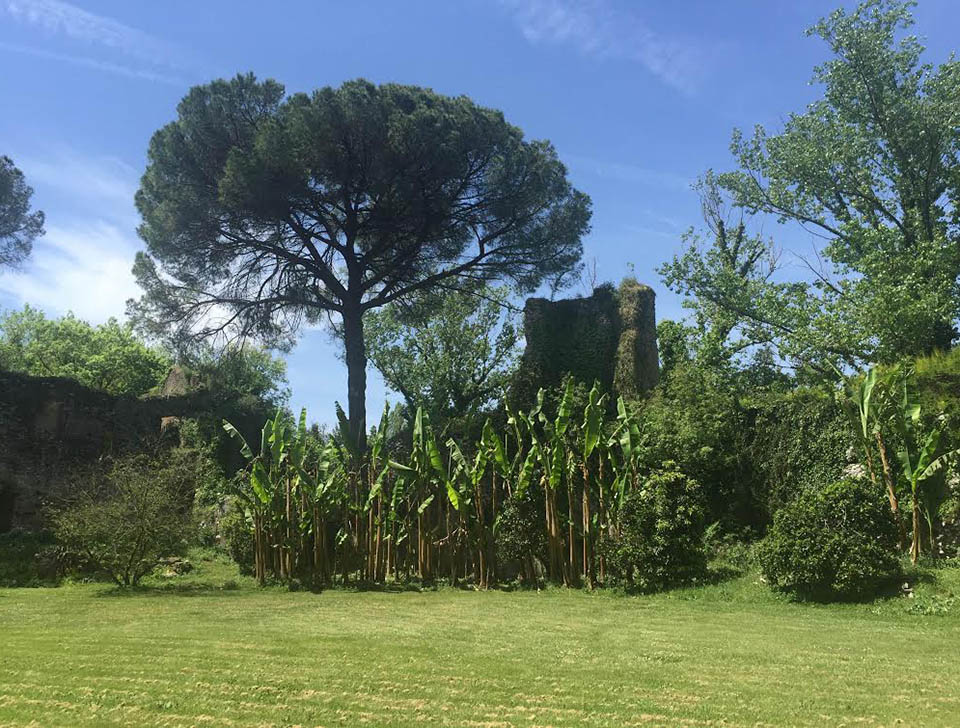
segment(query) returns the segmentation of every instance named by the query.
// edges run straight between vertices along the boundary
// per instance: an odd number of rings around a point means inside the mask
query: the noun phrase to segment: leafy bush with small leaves
[[[832,484],[818,491],[803,491],[795,500],[777,512],[771,529],[759,550],[759,561],[763,574],[772,586],[801,598],[821,600],[851,599],[873,596],[884,585],[900,575],[900,565],[896,555],[897,531],[888,506],[881,493],[868,482],[844,480]]]
[[[746,455],[746,438],[745,415],[734,390],[717,375],[703,367],[685,365],[676,369],[669,379],[665,380],[643,406],[641,411],[644,454],[644,465],[652,471],[668,461],[676,461],[678,469],[700,483],[709,519],[722,521],[729,526],[756,525],[756,511],[751,485],[751,466]]]
[[[662,470],[654,471],[642,487],[625,494],[615,535],[605,541],[604,550],[608,575],[616,583],[643,591],[654,591],[691,583],[706,574],[706,556],[703,544],[705,525],[704,497],[699,483],[680,472],[672,462],[666,461]]]
[[[757,540],[755,534],[749,529],[742,529],[737,532],[724,531],[720,522],[715,522],[706,528],[703,541],[705,550],[711,569],[722,572],[745,573],[755,566]]]
[[[133,586],[156,567],[162,557],[182,552],[193,529],[191,506],[194,479],[181,460],[174,458],[159,462],[145,455],[133,455],[119,459],[107,470],[94,471],[72,491],[68,499],[52,510],[51,519],[53,533],[67,554],[108,575],[120,586]]]
[[[245,575],[253,575],[255,558],[254,539],[253,531],[242,510],[235,508],[221,518],[219,525],[220,535],[230,556],[237,564],[241,573]]]
[[[522,497],[515,496],[506,500],[495,527],[495,542],[498,569],[502,578],[508,581],[520,577],[526,583],[536,583],[546,557],[546,538],[543,527],[543,514],[532,494],[530,490]]]

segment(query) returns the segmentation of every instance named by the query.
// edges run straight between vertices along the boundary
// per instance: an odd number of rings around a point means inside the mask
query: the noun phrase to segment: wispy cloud
[[[102,59],[31,46],[2,43],[1,48],[8,51],[33,55],[128,77],[168,83],[181,83],[178,79],[157,69],[181,70],[183,54],[170,44],[147,33],[108,17],[94,14],[62,0],[0,0],[0,13],[5,13],[15,21],[40,31],[49,37],[55,37],[93,48],[112,55],[113,59]]]
[[[15,159],[18,167],[24,171],[30,182],[42,197],[53,191],[73,201],[83,203],[94,201],[99,212],[115,213],[126,219],[133,210],[133,202],[140,173],[131,165],[115,157],[109,156],[85,156],[65,147],[46,149],[42,155],[16,154]]]
[[[93,322],[101,322],[112,316],[123,318],[126,299],[139,296],[141,292],[137,286],[131,271],[134,254],[139,245],[135,236],[103,220],[83,222],[62,227],[48,225],[46,235],[35,244],[33,254],[23,272],[5,273],[0,277],[0,291],[19,305],[29,302],[53,314],[61,314],[72,311],[80,318]]]
[[[499,0],[500,4],[509,10],[524,36],[533,44],[569,45],[584,55],[599,58],[617,58],[638,62],[659,79],[686,94],[694,92],[703,73],[704,63],[695,45],[677,38],[668,37],[655,32],[636,14],[619,10],[605,0]]]
[[[109,62],[87,57],[60,53],[39,48],[0,42],[0,50],[15,53],[62,62],[77,66],[130,78],[159,82],[178,86],[183,85],[183,81],[177,77],[148,70],[133,68]]]
[[[613,162],[577,155],[564,154],[562,159],[573,170],[599,177],[657,187],[664,187],[679,190],[688,190],[694,179],[679,174],[644,167],[627,163]]]
[[[116,157],[82,154],[66,145],[44,144],[41,150],[9,150],[35,190],[34,203],[47,214],[46,234],[35,242],[33,252],[21,271],[0,274],[0,305],[19,307],[25,303],[40,307],[52,315],[60,315],[69,311],[91,322],[101,322],[112,316],[123,318],[126,299],[141,295],[131,272],[135,252],[143,246],[135,232],[137,218],[133,202],[139,171]]]

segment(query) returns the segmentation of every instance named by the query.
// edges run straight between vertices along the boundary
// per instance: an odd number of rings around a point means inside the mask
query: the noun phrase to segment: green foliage
[[[706,556],[703,545],[704,523],[703,491],[700,485],[676,469],[676,464],[668,461],[663,464],[663,469],[655,471],[638,487],[629,491],[623,496],[616,534],[607,542],[604,549],[609,573],[616,582],[647,591],[653,591],[694,582],[706,573]]]
[[[170,361],[162,354],[144,345],[134,334],[131,327],[110,319],[104,324],[93,326],[70,315],[57,319],[47,319],[41,311],[26,305],[22,311],[11,311],[0,317],[0,368],[36,376],[63,377],[74,379],[86,386],[118,395],[142,395],[156,386],[169,369]]]
[[[814,81],[822,86],[823,96],[800,113],[791,114],[777,135],[758,125],[751,137],[736,129],[731,145],[739,170],[705,178],[710,191],[747,214],[763,213],[816,232],[827,241],[810,264],[813,280],[785,281],[762,263],[764,242],[745,235],[738,256],[727,256],[729,236],[719,235],[708,249],[695,244],[661,271],[668,285],[689,296],[699,318],[741,337],[745,346],[774,342],[782,359],[825,369],[824,362],[894,362],[905,356],[950,348],[960,305],[960,253],[957,211],[960,198],[960,137],[955,133],[960,105],[960,63],[952,58],[936,67],[922,59],[924,49],[916,36],[901,33],[912,25],[911,3],[903,0],[867,0],[851,11],[839,9],[807,31],[825,40],[834,56],[814,69]],[[725,218],[709,213],[708,223]]]
[[[773,525],[759,552],[759,561],[764,575],[772,586],[800,597],[821,600],[871,597],[900,574],[900,566],[896,554],[897,532],[889,507],[876,487],[864,481],[839,481],[819,490],[803,492],[792,502],[777,512]]]
[[[497,562],[500,578],[508,582],[519,577],[526,585],[537,584],[538,576],[547,560],[547,548],[546,535],[543,528],[543,510],[534,492],[529,490],[523,494],[514,496],[506,501],[501,512],[498,516],[495,528],[495,539]]]
[[[693,357],[691,340],[695,332],[693,328],[685,325],[681,322],[665,319],[657,324],[657,340],[660,363],[660,378],[662,383],[670,378],[673,372],[690,363]]]
[[[51,516],[52,531],[66,553],[107,574],[120,586],[133,586],[156,567],[161,558],[179,552],[185,547],[192,525],[190,503],[195,482],[193,474],[182,462],[157,461],[141,454],[118,459],[108,470],[97,470],[90,473],[86,481],[73,488],[64,502],[54,507]]]
[[[654,387],[658,380],[659,371],[656,354],[656,339],[653,290],[626,276],[617,288],[608,283],[598,286],[589,297],[554,301],[541,298],[527,299],[524,311],[524,333],[526,346],[511,394],[511,401],[524,409],[532,406],[539,389],[555,390],[561,387],[565,378],[571,375],[578,384],[589,387],[596,383],[606,392],[631,400],[636,399]]]
[[[478,413],[501,395],[507,386],[515,365],[520,334],[515,325],[507,289],[484,286],[462,291],[429,292],[418,295],[410,302],[390,304],[368,314],[364,325],[370,362],[380,371],[389,387],[402,395],[410,412],[421,406],[428,412],[433,422],[442,430],[448,422],[455,421],[455,431],[462,432],[476,420]]]
[[[251,346],[230,346],[216,353],[208,347],[202,348],[187,360],[188,371],[197,377],[202,384],[222,397],[236,400],[240,406],[267,408],[274,410],[286,406],[290,393],[286,377],[286,363],[283,359],[273,356],[269,351]]]
[[[618,309],[616,291],[612,284],[607,283],[597,287],[590,297],[550,301],[540,298],[527,299],[524,310],[524,328],[525,348],[510,397],[511,404],[524,409],[532,407],[541,388],[549,393],[559,391],[566,377],[571,375],[579,385],[591,386],[596,381],[606,391],[612,391],[618,341]]]
[[[56,541],[50,533],[20,530],[16,529],[0,534],[0,588],[21,587],[52,586],[58,584],[63,574],[63,560],[57,546]]]
[[[30,206],[33,189],[26,184],[23,174],[8,156],[0,156],[0,270],[6,267],[16,267],[29,256],[34,240],[43,234],[44,213],[39,211],[31,211]]]
[[[935,518],[947,495],[943,473],[955,464],[960,454],[960,448],[944,449],[942,442],[946,428],[943,422],[924,426],[922,406],[912,390],[909,376],[902,378],[902,398],[892,420],[899,436],[899,446],[896,453],[901,467],[901,479],[911,499],[912,511],[912,528],[911,559],[916,565],[921,551],[921,512],[926,524],[930,552],[934,552]]]
[[[233,509],[220,520],[219,529],[223,543],[232,560],[237,564],[241,574],[251,576],[255,575],[255,545],[253,531],[243,510]]]
[[[148,163],[136,200],[148,253],[139,253],[133,270],[146,295],[130,310],[143,329],[179,340],[239,332],[282,346],[291,344],[302,324],[332,313],[342,319],[351,439],[361,447],[366,434],[364,317],[367,312],[435,286],[458,287],[477,280],[511,280],[521,291],[532,291],[545,282],[558,286],[578,264],[591,213],[589,197],[571,187],[564,166],[548,141],[529,141],[496,110],[481,107],[464,97],[447,97],[421,87],[353,81],[287,97],[281,84],[245,75],[192,88],[178,106],[177,119],[153,134]]]
[[[755,501],[760,522],[766,524],[776,511],[803,493],[816,490],[838,478],[847,462],[847,452],[854,442],[851,425],[832,394],[816,388],[798,388],[791,392],[763,394],[746,401],[747,413],[745,425],[750,435],[746,453],[755,470],[754,481]]]
[[[738,532],[724,531],[719,522],[715,522],[705,529],[703,541],[704,548],[711,570],[715,571],[722,576],[732,574],[744,574],[751,570],[756,564],[756,552],[757,542],[753,533],[746,528]]]
[[[706,498],[710,520],[730,520],[742,524],[754,523],[756,510],[752,491],[751,466],[747,454],[747,414],[741,406],[734,390],[713,372],[694,364],[685,364],[677,367],[638,411],[641,428],[642,460],[644,468],[651,470],[668,460],[677,462],[682,471],[700,483]]]

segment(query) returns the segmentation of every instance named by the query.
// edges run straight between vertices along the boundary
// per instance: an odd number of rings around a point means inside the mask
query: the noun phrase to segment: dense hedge
[[[831,392],[812,388],[802,388],[791,392],[768,394],[745,403],[747,414],[744,424],[751,436],[746,455],[754,467],[753,490],[759,518],[768,523],[776,511],[800,495],[812,490],[818,490],[840,478],[847,463],[847,454],[854,441],[850,423]]]

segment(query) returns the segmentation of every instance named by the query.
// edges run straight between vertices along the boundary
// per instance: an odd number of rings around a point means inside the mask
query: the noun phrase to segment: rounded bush
[[[634,489],[624,496],[617,529],[612,538],[606,539],[602,547],[608,575],[613,582],[645,591],[653,591],[691,583],[706,573],[706,558],[703,542],[705,523],[704,497],[699,483],[683,474],[669,461],[664,464],[665,469],[653,473],[640,488]]]
[[[885,499],[869,482],[843,480],[816,491],[806,491],[776,513],[773,525],[759,551],[759,561],[764,576],[772,586],[801,598],[825,600],[871,597],[885,584],[900,575],[900,567],[896,552],[897,536],[896,527]]]

